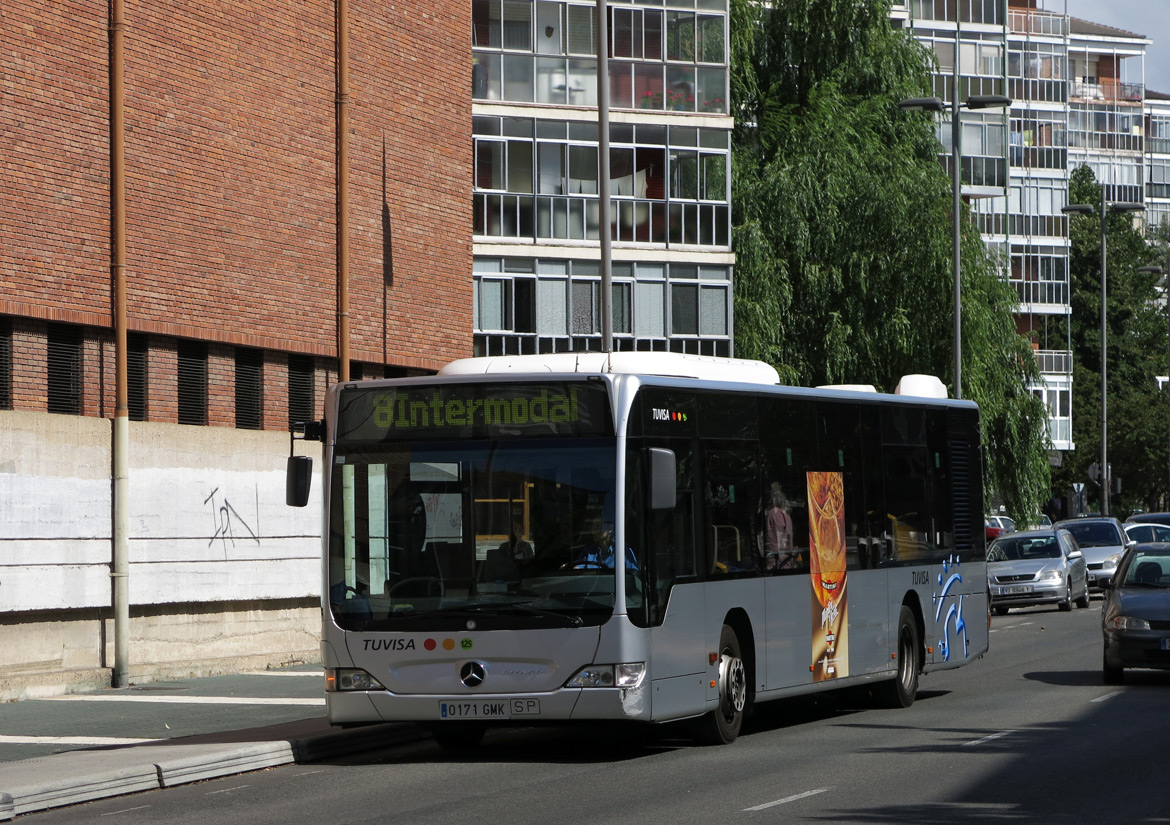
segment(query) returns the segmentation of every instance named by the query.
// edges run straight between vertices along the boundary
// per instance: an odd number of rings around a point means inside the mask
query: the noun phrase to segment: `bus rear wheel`
[[[697,740],[704,744],[719,745],[732,743],[738,737],[748,704],[748,688],[746,670],[737,634],[729,625],[723,625],[720,636],[717,685],[719,694],[718,708],[706,714],[698,720]]]
[[[895,679],[881,685],[879,697],[883,706],[895,708],[906,708],[914,703],[918,689],[921,649],[918,627],[913,611],[903,604],[900,613],[897,632],[897,670]]]

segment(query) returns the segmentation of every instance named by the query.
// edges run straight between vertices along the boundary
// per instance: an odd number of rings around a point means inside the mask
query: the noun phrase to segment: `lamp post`
[[[1102,498],[1102,515],[1109,516],[1109,498],[1112,479],[1107,458],[1107,339],[1106,312],[1107,280],[1106,253],[1107,217],[1109,212],[1129,212],[1144,211],[1144,204],[1128,202],[1110,202],[1106,201],[1105,186],[1101,184],[1101,202],[1099,207],[1088,204],[1069,204],[1061,209],[1066,214],[1089,214],[1100,213],[1100,262],[1101,266],[1100,317],[1100,363],[1101,385],[1100,459]]]
[[[951,128],[952,206],[953,228],[952,236],[953,300],[953,347],[954,369],[954,395],[956,399],[962,398],[961,311],[961,129],[959,107],[959,65],[956,59],[951,106]],[[903,100],[898,105],[903,111],[922,111],[943,112],[947,107],[939,97],[923,97]],[[967,109],[978,109],[1011,106],[1012,98],[1000,95],[969,95],[964,105]]]
[[[1162,283],[1166,291],[1168,326],[1168,349],[1167,353],[1168,357],[1167,363],[1168,369],[1168,375],[1166,387],[1168,402],[1170,402],[1170,277]],[[1170,257],[1168,257],[1167,266],[1166,270],[1159,266],[1144,266],[1138,268],[1137,272],[1151,273],[1161,275],[1165,275],[1170,274]],[[1170,458],[1170,451],[1168,451],[1168,458]],[[1170,445],[1170,439],[1167,444]],[[1170,460],[1167,465],[1170,466]]]

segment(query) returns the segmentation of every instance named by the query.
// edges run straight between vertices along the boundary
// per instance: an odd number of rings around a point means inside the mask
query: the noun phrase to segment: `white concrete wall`
[[[284,502],[284,469],[289,443],[288,434],[193,426],[130,422],[130,596],[132,605],[310,597],[320,595],[321,482],[319,444],[297,445],[316,457],[313,496],[307,508],[288,508]],[[112,551],[111,424],[110,420],[3,410],[0,414],[0,612],[107,607],[111,602],[109,568]]]
[[[297,453],[313,455],[315,475],[309,507],[292,509],[284,504],[285,466],[290,441],[286,433],[130,422],[130,672],[135,682],[318,659],[322,510],[320,444],[297,444]],[[111,665],[112,422],[104,419],[0,410],[0,701],[108,685]]]

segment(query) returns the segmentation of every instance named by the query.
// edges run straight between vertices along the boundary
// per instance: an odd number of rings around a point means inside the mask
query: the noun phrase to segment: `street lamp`
[[[1100,207],[1088,204],[1069,204],[1061,209],[1066,214],[1088,214],[1100,213],[1100,251],[1101,273],[1100,322],[1100,344],[1101,356],[1100,361],[1101,389],[1100,458],[1102,497],[1102,515],[1109,516],[1109,498],[1112,479],[1107,458],[1107,365],[1106,361],[1107,345],[1106,306],[1107,284],[1106,254],[1107,218],[1109,212],[1131,212],[1144,211],[1144,204],[1125,202],[1106,202],[1105,187],[1102,183]]]
[[[1170,273],[1170,257],[1168,257],[1167,265],[1167,269],[1157,265],[1138,267],[1138,272],[1162,275]],[[1168,326],[1168,377],[1166,386],[1168,401],[1170,401],[1170,326]],[[1170,277],[1163,283],[1166,290],[1167,304],[1168,325],[1170,325]]]
[[[955,399],[962,398],[961,381],[962,364],[961,353],[961,135],[959,111],[959,86],[958,63],[956,59],[951,106],[952,135],[951,146],[952,151],[953,251],[953,327],[954,393]],[[946,104],[939,97],[922,97],[903,100],[898,105],[903,111],[923,111],[942,112],[946,110]],[[969,95],[964,105],[971,110],[1011,106],[1012,98],[1001,95]]]

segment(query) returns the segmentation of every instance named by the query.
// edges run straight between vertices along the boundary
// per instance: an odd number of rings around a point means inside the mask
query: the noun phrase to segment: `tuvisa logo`
[[[389,638],[383,639],[367,639],[363,640],[363,649],[369,651],[376,651],[380,650],[393,651],[406,651],[415,650],[415,644],[413,639]]]
[[[664,408],[652,408],[651,411],[652,420],[659,421],[676,421],[685,422],[688,416],[684,413],[671,411]]]

